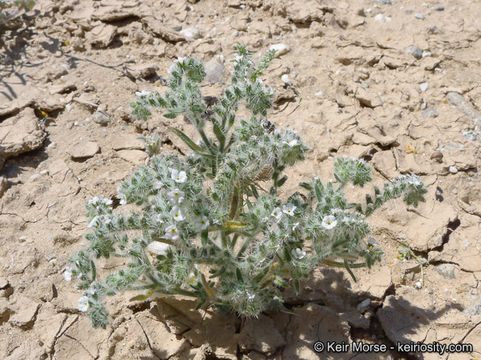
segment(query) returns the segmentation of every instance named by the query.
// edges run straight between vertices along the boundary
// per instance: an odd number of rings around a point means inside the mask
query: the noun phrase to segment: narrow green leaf
[[[236,276],[238,281],[242,283],[244,282],[242,275],[242,274],[239,268],[236,268]]]
[[[287,175],[284,175],[281,179],[277,180],[276,185],[277,187],[281,187],[287,180],[288,179]]]
[[[188,147],[195,151],[203,153],[203,149],[192,141],[185,133],[180,130],[177,129],[172,127],[169,127],[169,130],[176,134],[179,138],[185,142]]]

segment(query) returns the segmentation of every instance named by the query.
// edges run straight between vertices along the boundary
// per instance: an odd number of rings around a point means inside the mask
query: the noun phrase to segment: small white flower
[[[287,130],[285,134],[282,137],[284,145],[285,144],[289,146],[289,147],[293,147],[297,145],[299,143],[295,135],[297,134],[295,132],[291,130]]]
[[[167,252],[170,246],[169,244],[164,243],[157,241],[153,241],[148,245],[146,249],[150,252],[157,255],[166,255]]]
[[[157,180],[156,179],[153,183],[153,188],[156,190],[158,190],[162,188],[163,183],[161,181]]]
[[[171,177],[175,182],[179,183],[183,183],[187,180],[187,176],[185,171],[180,171],[180,172],[176,169],[171,169]]]
[[[65,281],[70,282],[72,278],[72,269],[71,267],[67,267],[64,272],[63,274]]]
[[[88,228],[96,227],[97,225],[97,221],[99,220],[99,216],[95,216],[89,223],[87,226],[88,226]]]
[[[300,248],[296,248],[291,251],[291,254],[297,259],[302,259],[306,256],[306,252],[301,250]]]
[[[146,96],[150,95],[151,93],[150,91],[144,90],[140,92],[136,92],[135,94],[137,97]]]
[[[82,312],[87,312],[89,308],[88,296],[82,296],[78,301],[78,309]]]
[[[295,212],[296,206],[294,204],[290,203],[288,204],[283,206],[283,213],[288,214],[286,215],[293,216],[294,214],[294,210]]]
[[[95,290],[93,288],[89,287],[88,291],[87,289],[87,294],[89,294],[91,296],[95,295]]]
[[[282,212],[280,208],[278,207],[276,207],[271,214],[276,220],[276,222],[280,221],[280,220],[282,217]]]
[[[201,216],[203,217],[199,218],[196,224],[198,228],[202,229],[200,230],[205,230],[209,227],[210,223],[207,217],[205,216]]]
[[[118,194],[117,197],[120,201],[119,200],[120,205],[124,205],[127,204],[127,200],[125,194]]]
[[[324,218],[321,225],[326,229],[328,230],[332,229],[337,225],[337,221],[334,216],[330,215],[325,217]]]
[[[175,241],[179,239],[179,232],[176,226],[175,225],[171,225],[166,228],[166,232],[164,236],[168,239],[171,240]]]
[[[171,211],[170,213],[173,217],[175,221],[181,221],[185,220],[185,215],[182,209],[181,210],[178,206],[174,206]]]
[[[168,195],[171,201],[176,204],[181,203],[184,199],[184,192],[178,189],[174,189],[168,193]]]
[[[95,197],[91,198],[88,202],[89,205],[96,205],[99,200],[99,198],[98,197]]]

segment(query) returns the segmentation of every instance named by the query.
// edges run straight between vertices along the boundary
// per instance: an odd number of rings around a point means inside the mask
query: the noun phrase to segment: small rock
[[[406,51],[411,54],[411,55],[417,59],[423,58],[422,57],[423,52],[420,48],[413,45],[412,45],[408,47],[407,47]]]
[[[478,135],[479,134],[475,131],[471,130],[466,130],[462,131],[463,136],[469,140],[474,141],[477,139]]]
[[[450,166],[449,168],[449,172],[453,174],[456,174],[458,171],[457,167],[453,166]]]
[[[163,20],[156,18],[152,16],[142,18],[142,22],[151,30],[153,34],[158,36],[165,40],[165,41],[173,43],[185,41],[186,39],[184,35],[179,32],[172,30],[168,27],[163,24]]]
[[[99,145],[95,142],[87,142],[85,143],[77,143],[70,149],[70,153],[72,160],[84,160],[92,157],[100,151],[100,149]]]
[[[361,87],[359,87],[356,92],[355,94],[355,98],[359,101],[361,105],[371,108],[374,108],[382,105],[382,103],[378,95],[374,93],[368,92],[365,88]]]
[[[96,111],[93,116],[93,118],[94,122],[99,124],[103,126],[107,126],[109,122],[110,119],[109,116],[101,111]]]
[[[424,20],[425,18],[426,17],[422,14],[419,13],[415,14],[415,17],[420,20]]]
[[[392,5],[392,0],[378,0],[379,3],[388,5]]]
[[[181,33],[185,38],[187,41],[191,41],[197,39],[201,37],[200,32],[197,27],[190,27],[180,31],[180,35]]]
[[[0,277],[0,289],[4,289],[8,287],[9,286],[9,282],[8,279],[4,278],[5,277]]]
[[[425,83],[421,83],[419,86],[420,90],[423,92],[424,92],[428,89],[429,85],[427,82],[423,82]]]
[[[158,69],[158,66],[155,64],[135,64],[128,67],[128,71],[137,79],[145,79],[152,76],[155,76]]]
[[[92,47],[97,48],[105,48],[109,46],[117,34],[117,28],[112,25],[101,24],[93,29],[89,32],[89,41]]]
[[[289,76],[287,74],[283,74],[281,77],[281,82],[282,80],[285,84],[289,84],[290,83]]]
[[[423,51],[422,56],[423,58],[432,56],[432,53],[428,51]]]
[[[115,136],[112,140],[112,148],[117,151],[122,150],[144,150],[145,148],[145,143],[139,138],[135,135],[134,134],[130,135],[125,135]]]
[[[455,277],[455,272],[454,274],[455,268],[456,267],[452,264],[441,264],[434,267],[434,270],[447,279],[454,279]]]
[[[117,152],[117,153],[119,157],[134,164],[139,164],[145,161],[145,159],[149,156],[144,151],[136,150],[121,150]]]
[[[432,160],[434,160],[440,163],[441,163],[443,159],[443,155],[441,151],[437,150],[433,152],[430,158]]]
[[[432,7],[432,10],[437,11],[444,11],[445,9],[446,8],[442,5],[436,5]]]
[[[8,158],[37,149],[41,147],[46,137],[46,133],[44,132],[35,115],[33,109],[27,108],[17,115],[0,122],[0,137],[1,141],[0,152],[0,158]]]
[[[374,20],[380,23],[388,23],[392,21],[393,20],[389,17],[382,14],[377,14],[374,18]]]
[[[30,299],[25,297],[21,297],[15,305],[15,314],[10,317],[9,323],[15,326],[22,328],[28,328],[32,326],[39,308],[40,304],[35,302]]]
[[[429,117],[435,118],[439,116],[438,112],[437,111],[434,107],[430,107],[423,110],[422,109],[422,114],[424,118],[431,118]]]
[[[224,57],[221,55],[217,55],[205,64],[206,79],[210,84],[218,83],[223,83],[225,69],[224,62]]]
[[[271,50],[275,50],[276,52],[275,56],[277,57],[282,55],[285,54],[290,51],[290,47],[286,44],[282,43],[277,44],[271,45],[269,49]]]
[[[357,305],[357,310],[362,313],[365,312],[371,303],[371,300],[368,298],[367,298]]]

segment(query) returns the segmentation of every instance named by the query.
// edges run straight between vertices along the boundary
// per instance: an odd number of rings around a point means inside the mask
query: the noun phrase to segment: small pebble
[[[414,286],[416,289],[420,289],[422,288],[422,284],[421,281],[417,281],[414,285]]]
[[[455,174],[459,171],[458,170],[455,166],[450,166],[449,168],[449,172],[453,174]]]
[[[31,181],[35,181],[36,179],[40,177],[40,174],[35,174],[31,176],[30,179]]]
[[[47,170],[44,170],[40,171],[40,174],[43,175],[48,175],[49,173],[49,171]]]
[[[323,96],[323,91],[321,90],[319,91],[314,94],[316,97]]]
[[[374,20],[380,23],[387,23],[392,21],[393,20],[389,17],[382,14],[379,14],[374,17]]]
[[[388,5],[392,5],[392,0],[378,0],[379,3]]]
[[[283,43],[281,43],[277,44],[271,45],[269,49],[271,50],[275,50],[276,52],[275,57],[280,56],[290,51],[290,50],[289,46]]]
[[[407,47],[406,51],[411,54],[411,55],[417,59],[423,58],[422,57],[423,52],[419,47],[412,45],[408,47]]]
[[[190,41],[195,39],[200,38],[200,34],[199,30],[195,27],[190,27],[180,31],[180,32],[186,39],[186,40]]]
[[[420,90],[423,92],[424,92],[428,89],[429,85],[427,82],[423,82],[425,83],[421,83],[419,86]]]
[[[430,158],[432,160],[434,160],[440,163],[442,162],[443,156],[442,152],[438,150],[437,150],[433,152]]]
[[[422,109],[422,114],[424,118],[435,118],[439,116],[439,115],[436,109],[432,107],[430,107],[423,110]]]
[[[432,10],[437,11],[444,11],[445,9],[446,8],[442,5],[436,5],[432,7]]]
[[[286,74],[283,74],[281,77],[281,79],[284,83],[288,84],[290,83],[289,78],[290,77]]]
[[[426,17],[422,14],[418,13],[419,14],[415,14],[415,17],[420,20],[424,20],[425,18]]]
[[[65,107],[65,108],[67,111],[71,111],[72,109],[72,105],[71,104],[67,104]]]
[[[423,58],[427,57],[432,56],[432,53],[428,51],[424,51],[422,52],[422,56]]]
[[[107,115],[101,111],[96,111],[94,114],[93,118],[94,122],[95,122],[103,126],[106,126],[109,122],[109,116]]]

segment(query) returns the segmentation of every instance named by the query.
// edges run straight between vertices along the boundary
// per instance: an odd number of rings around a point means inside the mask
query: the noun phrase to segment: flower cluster
[[[114,209],[115,203],[110,199],[94,197],[87,204],[89,246],[71,258],[72,267],[65,270],[64,277],[68,282],[75,276],[84,292],[78,303],[79,310],[88,313],[95,326],[107,326],[108,314],[102,299],[119,291],[136,289],[145,291],[133,299],[141,300],[160,295],[179,294],[196,298],[200,306],[211,307],[224,311],[234,311],[243,316],[256,316],[263,310],[282,307],[282,289],[292,284],[299,291],[301,281],[320,263],[332,266],[344,266],[353,277],[352,267],[371,266],[383,252],[365,240],[370,231],[366,219],[376,209],[389,199],[403,196],[406,202],[415,206],[422,200],[425,189],[417,177],[403,176],[391,183],[386,184],[382,192],[376,188],[374,199],[368,195],[365,205],[349,203],[344,196],[344,187],[348,182],[362,186],[371,180],[370,167],[362,160],[340,158],[334,165],[335,182],[323,183],[318,177],[301,184],[302,189],[281,201],[277,194],[287,180],[286,169],[304,158],[307,149],[298,134],[289,129],[283,131],[275,128],[265,117],[274,93],[261,80],[262,72],[274,58],[274,52],[269,52],[258,65],[244,47],[238,47],[230,83],[212,111],[208,111],[200,92],[199,85],[205,75],[203,65],[193,58],[179,58],[169,69],[169,91],[163,96],[156,92],[139,92],[132,106],[133,112],[139,119],[148,118],[152,108],[165,109],[164,115],[171,118],[183,113],[197,131],[198,138],[192,139],[178,129],[169,129],[193,151],[183,158],[169,154],[158,155],[153,149],[148,164],[134,171],[131,177],[120,184],[117,196],[120,209]],[[125,267],[101,280],[97,275],[95,259],[111,256],[131,259]],[[251,118],[236,121],[236,113],[241,100],[251,112]]]

